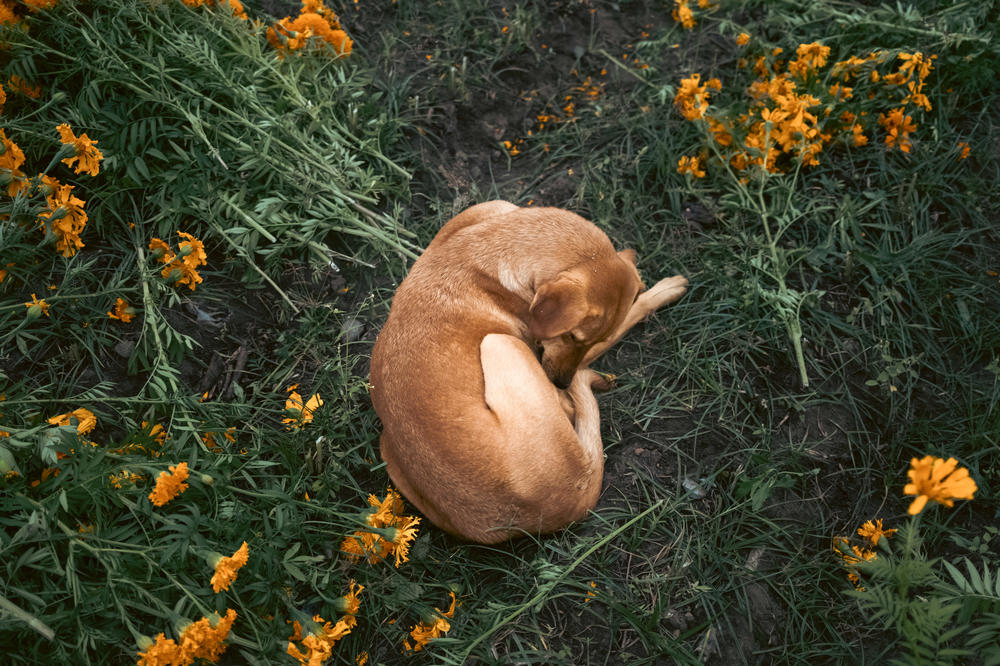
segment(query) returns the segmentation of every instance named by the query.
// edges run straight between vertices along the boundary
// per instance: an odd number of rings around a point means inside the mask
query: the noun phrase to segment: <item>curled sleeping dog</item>
[[[639,321],[685,294],[687,280],[680,276],[664,279],[645,292],[631,250],[616,252],[606,234],[580,216],[557,208],[521,208],[502,200],[471,206],[444,225],[397,289],[388,318],[372,350],[371,397],[383,425],[380,448],[393,484],[431,521],[448,532],[472,541],[493,543],[527,533],[550,532],[584,516],[596,503],[602,484],[603,458],[598,407],[592,389],[608,387],[588,366]]]

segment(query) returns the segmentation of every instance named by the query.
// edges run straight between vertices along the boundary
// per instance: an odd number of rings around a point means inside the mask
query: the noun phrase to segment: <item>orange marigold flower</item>
[[[10,0],[0,0],[0,25],[15,25],[20,19],[14,11],[13,5],[10,2]]]
[[[690,174],[697,178],[702,178],[706,175],[705,171],[701,169],[700,158],[696,156],[692,157],[684,156],[679,160],[677,172],[685,174]]]
[[[971,148],[967,142],[958,142],[957,147],[961,149],[961,152],[957,160],[963,160],[967,158],[971,152]]]
[[[410,634],[413,641],[412,645],[408,640],[404,641],[404,648],[406,652],[414,652],[421,651],[432,639],[437,638],[451,629],[449,619],[453,619],[457,600],[454,592],[450,592],[451,604],[447,612],[436,608],[437,615],[426,618],[414,627]]]
[[[221,446],[215,441],[216,432],[210,432],[203,433],[201,437],[207,448],[212,451],[217,451],[221,450]],[[231,427],[222,433],[223,437],[231,443],[235,443],[236,439],[235,435],[236,427]]]
[[[800,44],[796,51],[797,58],[788,64],[788,71],[799,78],[804,78],[809,72],[817,70],[825,65],[831,48],[816,42],[807,44]]]
[[[4,151],[0,155],[0,185],[6,185],[8,197],[15,197],[19,191],[26,187],[27,183],[20,168],[25,163],[25,156],[18,145],[6,137],[4,130],[0,129],[0,139]]]
[[[167,263],[172,262],[175,256],[167,243],[159,238],[152,238],[148,246],[152,253],[153,257],[162,263]]]
[[[57,127],[62,143],[69,152],[70,156],[60,161],[68,166],[73,167],[75,162],[79,162],[74,170],[78,174],[86,172],[93,177],[99,174],[99,163],[103,158],[103,154],[96,147],[97,141],[90,139],[87,134],[82,134],[77,138],[69,125],[64,123]]]
[[[154,505],[159,507],[164,505],[186,490],[189,486],[185,482],[189,475],[187,462],[183,462],[177,465],[169,467],[169,472],[161,471],[158,476],[155,487],[149,494],[149,499]]]
[[[394,526],[398,518],[404,513],[405,507],[401,495],[395,490],[390,487],[384,500],[380,500],[373,494],[369,494],[367,502],[374,508],[366,517],[366,522],[373,527],[379,527]]]
[[[879,540],[883,537],[889,538],[899,530],[895,529],[883,529],[882,520],[879,519],[874,522],[870,520],[865,522],[857,531],[859,535],[869,540],[873,546],[877,546]]]
[[[33,12],[36,12],[47,9],[51,9],[57,5],[59,0],[23,0],[24,4]]]
[[[417,525],[421,520],[416,517],[410,517],[397,527],[383,528],[389,530],[388,539],[391,544],[391,549],[394,559],[396,568],[400,567],[400,563],[408,561],[408,552],[410,545],[417,535]]]
[[[852,129],[853,145],[859,147],[868,144],[868,137],[863,134],[863,127],[859,124],[854,124],[851,129]]]
[[[18,75],[12,75],[7,84],[10,89],[32,99],[37,99],[41,97],[42,90],[40,86],[30,84]]]
[[[64,257],[74,256],[80,248],[85,247],[80,236],[87,223],[88,216],[83,209],[85,202],[72,195],[73,186],[60,184],[53,179],[44,179],[54,191],[46,197],[48,210],[38,214],[43,229],[56,236],[56,249],[62,253]]]
[[[674,97],[674,103],[679,109],[682,115],[689,120],[695,120],[703,117],[709,106],[709,101],[708,83],[702,84],[700,74],[696,73],[690,77],[681,80],[680,88]]]
[[[32,293],[32,301],[23,304],[28,308],[27,316],[30,318],[35,318],[43,314],[47,317],[50,316],[48,311],[50,306],[44,299],[37,299],[36,294]]]
[[[59,426],[76,426],[78,434],[83,435],[92,431],[96,426],[97,420],[95,415],[91,411],[84,408],[79,408],[70,412],[52,417],[48,419],[48,423]]]
[[[298,660],[301,665],[320,666],[331,656],[334,644],[349,633],[356,625],[357,621],[354,615],[346,615],[334,625],[326,621],[320,615],[315,615],[312,619],[310,630],[306,636],[301,638],[303,630],[299,622],[295,623],[295,634],[290,638],[286,651],[290,656]],[[294,644],[301,639],[302,648]]]
[[[675,0],[675,6],[672,12],[672,16],[676,22],[680,23],[686,29],[691,30],[697,25],[692,11],[688,4],[688,0]]]
[[[113,311],[107,312],[108,317],[114,319],[121,321],[124,323],[129,323],[134,319],[136,312],[133,307],[129,305],[127,301],[119,297],[118,297]]]
[[[311,37],[317,37],[331,46],[337,57],[344,57],[351,53],[353,46],[353,41],[348,37],[347,33],[339,28],[339,23],[331,12],[325,16],[323,14],[307,11],[303,11],[294,21],[289,18],[283,19],[267,31],[267,38],[274,48],[278,49],[282,56],[284,52],[302,49],[308,42]],[[331,22],[330,16],[334,17]]]
[[[911,145],[909,134],[916,129],[916,125],[912,121],[910,115],[904,115],[903,107],[891,111],[887,114],[880,114],[878,122],[886,131],[885,143],[888,148],[898,147],[901,151],[909,153]]]
[[[735,39],[736,45],[743,46],[749,43],[751,36],[745,32],[741,32]]]
[[[0,138],[3,144],[3,151],[0,155],[0,168],[4,168],[13,171],[19,169],[23,164],[25,160],[25,156],[19,146],[7,137],[4,130],[0,128]]]
[[[109,480],[111,484],[115,489],[119,489],[123,488],[125,484],[133,484],[146,478],[143,476],[123,469],[120,474],[113,474],[109,475]]]
[[[721,146],[726,147],[731,145],[733,138],[726,125],[712,117],[706,117],[709,126],[709,130],[716,142]]]
[[[333,10],[325,6],[323,0],[302,0],[302,5],[300,13],[313,13],[321,15],[329,24],[333,29],[341,29],[339,19]]]
[[[391,551],[391,544],[380,536],[371,532],[358,530],[341,542],[340,549],[350,562],[358,562],[362,557],[366,558],[369,564],[375,564],[384,560]]]
[[[931,456],[919,459],[913,457],[908,475],[910,482],[904,488],[904,495],[917,495],[907,511],[911,515],[919,514],[930,499],[948,507],[952,507],[954,499],[973,499],[974,494],[978,488],[965,467],[957,467],[957,459],[951,458],[946,460]]]
[[[358,584],[352,579],[349,583],[349,592],[345,595],[333,601],[333,607],[339,612],[346,615],[357,615],[360,605],[360,593],[365,589],[364,586]]]
[[[239,549],[230,557],[225,557],[217,553],[212,553],[212,558],[215,562],[210,562],[214,568],[214,572],[210,582],[211,582],[214,592],[218,593],[223,590],[228,590],[231,583],[237,578],[238,570],[244,566],[248,560],[248,544],[244,541]]]
[[[403,562],[408,561],[408,552],[411,542],[416,538],[418,518],[402,515],[405,508],[401,497],[398,492],[390,488],[384,500],[380,500],[373,494],[368,496],[368,502],[373,508],[364,517],[365,522],[370,526],[370,530],[358,530],[343,540],[340,548],[350,561],[357,562],[364,556],[371,565],[386,559],[390,554],[394,556],[396,568]]]
[[[188,285],[192,291],[204,280],[192,265],[184,261],[175,259],[172,263],[165,265],[161,271],[161,275],[165,280],[169,280],[173,282],[177,285]]]
[[[926,58],[920,51],[912,54],[906,53],[900,53],[897,59],[903,61],[898,70],[908,78],[916,74],[919,81],[923,81],[928,75],[933,68],[932,62],[930,62],[938,56],[932,55]]]
[[[142,423],[142,431],[144,435],[157,443],[161,448],[167,437],[167,432],[161,424],[155,423],[151,424],[150,422],[143,420]]]
[[[175,281],[176,285],[188,285],[193,292],[197,284],[203,283],[203,279],[197,271],[198,267],[207,263],[207,256],[204,250],[203,243],[190,234],[178,231],[178,235],[185,239],[179,243],[179,250],[176,255],[170,254],[171,260],[163,267],[161,274],[164,279]],[[167,245],[158,239],[152,239],[158,242]],[[162,249],[160,245],[156,245],[158,250]],[[149,247],[153,248],[153,241]]]
[[[177,231],[178,235],[184,239],[178,244],[179,250],[178,255],[182,257],[184,262],[190,264],[194,267],[207,264],[207,257],[203,243],[192,235],[185,232]]]
[[[155,642],[150,641],[149,645],[145,647],[145,651],[141,650],[138,654],[137,666],[168,666],[172,664],[191,663],[190,661],[186,661],[180,646],[172,639],[167,639],[162,632],[157,635]],[[144,640],[149,641],[148,637]]]
[[[313,420],[315,410],[322,406],[323,402],[318,393],[311,396],[307,402],[303,404],[301,395],[297,391],[292,391],[286,401],[285,410],[295,415],[282,418],[282,422],[286,424],[286,429],[293,430],[300,428]]]
[[[240,0],[218,0],[220,6],[228,6],[235,17],[245,20],[249,20],[244,7]]]
[[[212,618],[204,617],[196,622],[189,624],[181,630],[179,638],[181,651],[184,661],[178,663],[189,664],[198,659],[204,659],[215,664],[228,647],[225,641],[237,616],[236,610],[227,609],[226,616],[220,616],[214,612]]]
[[[838,101],[842,101],[850,99],[853,95],[853,88],[844,86],[839,83],[836,83],[830,87],[828,93]]]

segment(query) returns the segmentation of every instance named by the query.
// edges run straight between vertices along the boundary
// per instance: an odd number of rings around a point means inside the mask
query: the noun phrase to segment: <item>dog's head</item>
[[[592,346],[612,335],[624,319],[642,287],[635,265],[635,253],[630,249],[613,255],[579,264],[559,273],[554,280],[541,285],[536,291],[529,310],[529,333],[542,347],[541,364],[548,377],[560,388],[567,388],[584,357]]]

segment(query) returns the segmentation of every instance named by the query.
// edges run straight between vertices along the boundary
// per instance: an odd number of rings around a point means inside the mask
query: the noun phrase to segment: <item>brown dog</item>
[[[616,253],[605,233],[574,213],[552,208],[520,208],[507,202],[495,201],[470,207],[443,226],[396,292],[388,319],[374,347],[371,365],[371,398],[383,424],[381,454],[393,483],[438,527],[469,540],[492,544],[521,534],[553,531],[584,516],[596,503],[602,483],[603,457],[598,407],[591,388],[604,382],[586,367],[644,317],[683,296],[688,281],[681,276],[665,279],[644,293],[631,250]]]

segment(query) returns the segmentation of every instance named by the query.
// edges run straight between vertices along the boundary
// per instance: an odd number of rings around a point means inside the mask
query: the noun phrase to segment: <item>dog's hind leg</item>
[[[484,396],[486,404],[496,416],[508,456],[519,473],[511,479],[513,491],[523,497],[558,497],[563,506],[552,506],[552,515],[530,528],[553,529],[545,525],[557,514],[562,523],[579,518],[596,503],[603,471],[603,447],[600,436],[600,420],[598,406],[590,385],[601,380],[598,374],[586,369],[577,372],[566,392],[572,404],[574,417],[568,418],[556,387],[548,378],[532,352],[524,342],[512,336],[500,334],[486,335],[480,346],[485,387]]]

